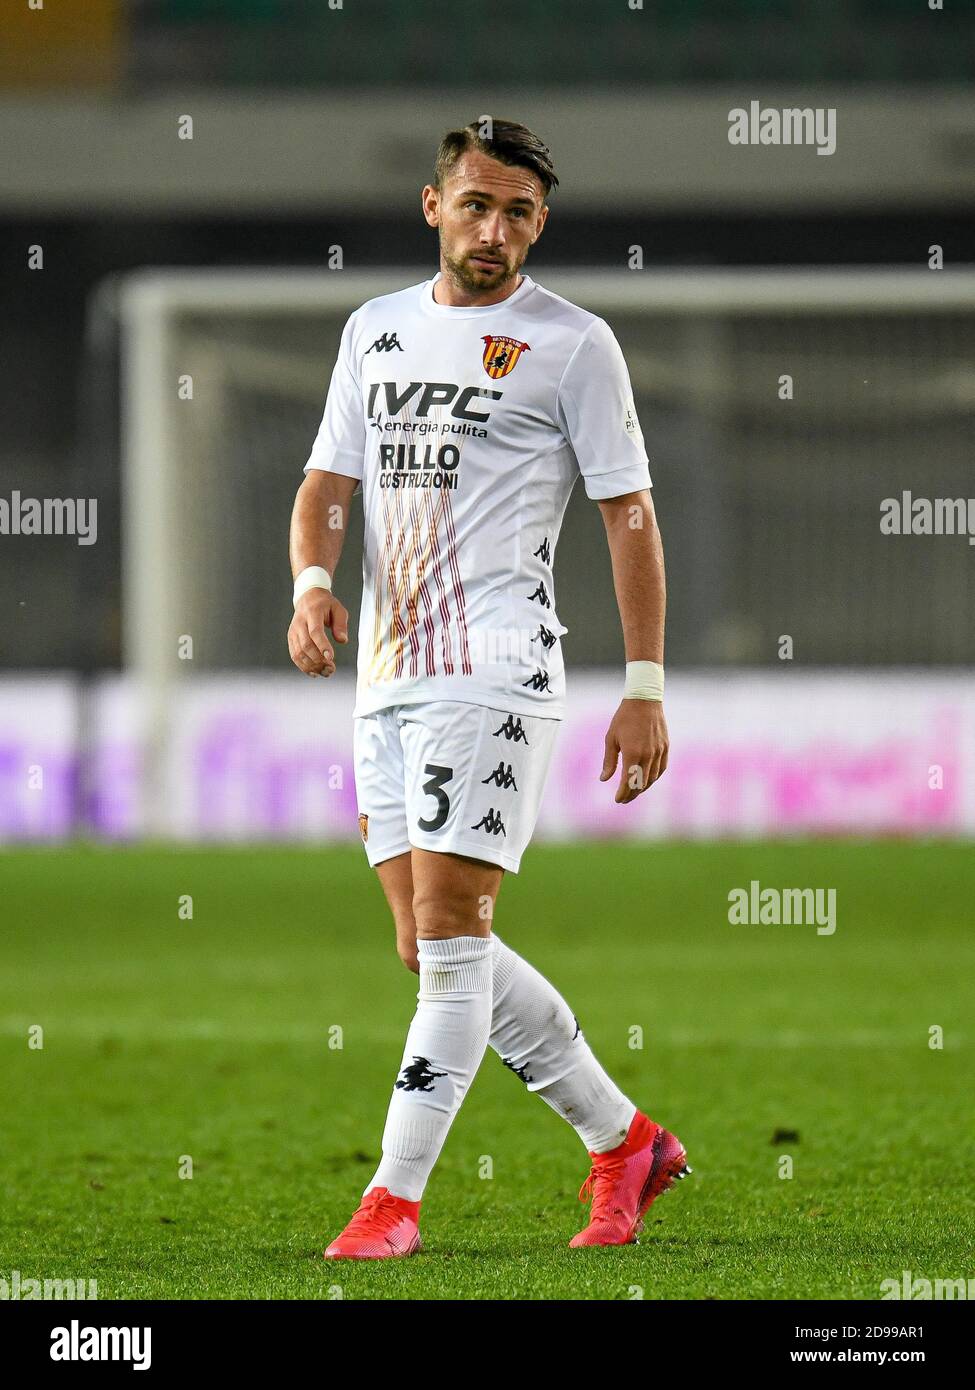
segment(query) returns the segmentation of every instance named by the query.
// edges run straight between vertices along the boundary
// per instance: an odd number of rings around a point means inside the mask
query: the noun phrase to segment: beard
[[[457,287],[471,293],[475,293],[502,288],[510,281],[514,280],[527,258],[527,247],[519,259],[509,260],[501,253],[490,253],[498,256],[498,265],[490,270],[475,264],[473,258],[476,253],[466,252],[460,256],[454,256],[447,249],[441,229],[440,248],[447,274]]]

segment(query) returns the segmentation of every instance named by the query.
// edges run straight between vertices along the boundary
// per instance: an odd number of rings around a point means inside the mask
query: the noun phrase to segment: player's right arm
[[[290,535],[290,555],[294,578],[309,566],[322,566],[333,580],[346,533],[351,500],[363,477],[366,429],[353,347],[356,313],[352,314],[344,327],[328,390],[321,424],[305,469],[305,478],[295,498]],[[335,670],[334,651],[325,634],[328,628],[336,642],[348,642],[348,612],[328,589],[309,588],[298,600],[288,634],[289,649],[294,664],[306,674],[330,676]]]
[[[297,492],[290,526],[290,554],[293,578],[310,566],[321,566],[334,578],[346,534],[351,500],[359,480],[353,477],[316,468],[309,471]],[[330,676],[336,669],[334,650],[326,635],[327,628],[337,643],[348,642],[348,611],[329,589],[315,587],[307,590],[298,600],[288,632],[288,645],[292,660],[298,669],[311,676]]]

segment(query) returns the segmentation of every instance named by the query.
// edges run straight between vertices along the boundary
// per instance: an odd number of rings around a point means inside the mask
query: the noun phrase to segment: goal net
[[[881,503],[889,497],[966,498],[972,491],[972,429],[975,410],[975,270],[842,269],[836,270],[537,272],[539,282],[608,319],[626,354],[651,463],[655,501],[667,552],[669,587],[668,666],[735,666],[777,663],[780,638],[790,636],[803,666],[956,665],[972,662],[975,558],[964,537],[889,536],[881,532]],[[428,269],[374,271],[143,271],[125,278],[120,291],[123,379],[123,652],[126,668],[144,684],[157,760],[165,743],[172,685],[192,671],[287,669],[286,631],[291,612],[287,533],[291,506],[318,423],[343,323],[362,301],[429,277]],[[619,663],[623,655],[599,514],[576,487],[566,518],[556,569],[560,612],[570,627],[565,656],[572,665]],[[361,509],[357,501],[336,588],[353,614],[359,604]]]

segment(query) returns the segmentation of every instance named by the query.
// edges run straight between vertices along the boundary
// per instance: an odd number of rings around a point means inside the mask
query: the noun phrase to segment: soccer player
[[[649,490],[648,461],[620,346],[604,320],[537,285],[521,268],[548,220],[547,196],[558,183],[547,146],[523,125],[488,117],[445,135],[421,203],[425,220],[439,232],[440,270],[432,279],[363,304],[346,323],[320,423],[290,525],[295,608],[287,639],[294,664],[309,676],[330,676],[336,669],[334,646],[348,641],[348,611],[331,591],[352,498],[360,489],[366,516],[353,747],[360,833],[392,911],[400,957],[420,977],[416,1008],[389,1103],[379,1165],[346,1229],[324,1251],[327,1257],[382,1258],[420,1250],[419,1213],[424,1187],[489,1043],[518,1078],[576,1130],[592,1159],[580,1198],[593,1195],[589,1222],[570,1245],[615,1245],[634,1241],[650,1203],[688,1170],[681,1141],[638,1109],[601,1067],[559,991],[491,931],[495,902],[505,870],[516,872],[534,828],[564,700],[563,624],[556,611],[553,565],[562,518],[577,475],[603,513],[625,643],[626,673],[621,703],[609,722],[600,781],[621,770],[614,800],[628,804],[649,787],[667,767],[668,737],[662,706],[665,590],[662,549]]]

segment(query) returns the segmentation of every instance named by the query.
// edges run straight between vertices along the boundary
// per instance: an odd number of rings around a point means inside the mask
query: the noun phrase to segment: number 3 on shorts
[[[441,829],[447,820],[450,808],[449,799],[442,785],[453,777],[453,768],[428,763],[424,767],[424,773],[429,775],[427,781],[423,783],[422,789],[425,794],[435,796],[438,803],[437,813],[432,820],[418,819],[418,827],[425,832],[432,832]]]

